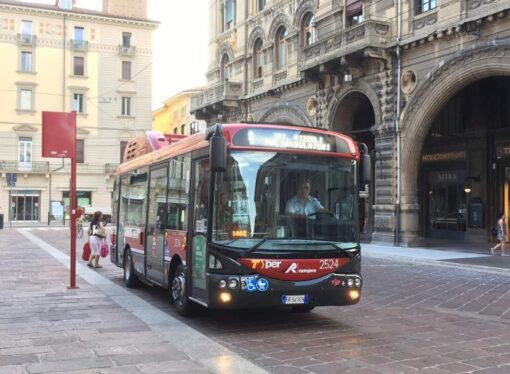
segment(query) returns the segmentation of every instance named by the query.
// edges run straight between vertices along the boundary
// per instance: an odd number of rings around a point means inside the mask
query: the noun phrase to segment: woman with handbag
[[[101,247],[105,239],[106,235],[105,228],[101,220],[102,218],[102,211],[96,211],[93,216],[93,220],[90,224],[89,231],[89,238],[91,254],[89,260],[87,264],[89,267],[99,268],[103,267],[99,264],[99,260],[101,252]]]

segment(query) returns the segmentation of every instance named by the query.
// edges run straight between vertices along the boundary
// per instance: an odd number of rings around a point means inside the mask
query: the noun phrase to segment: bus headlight
[[[225,303],[229,303],[231,301],[232,297],[232,295],[228,292],[221,292],[219,295],[221,302]]]
[[[360,287],[361,285],[361,280],[360,278],[356,278],[355,281],[355,285],[356,287]]]
[[[221,288],[225,288],[227,284],[227,282],[226,281],[222,279],[222,280],[219,281],[219,287]]]
[[[237,279],[229,279],[228,284],[229,288],[231,289],[235,289],[237,288],[239,283]]]
[[[350,277],[347,281],[347,286],[349,287],[353,287],[354,283],[354,280],[351,278]]]
[[[348,294],[350,299],[353,301],[356,300],[358,300],[360,296],[360,292],[357,290],[350,290]]]

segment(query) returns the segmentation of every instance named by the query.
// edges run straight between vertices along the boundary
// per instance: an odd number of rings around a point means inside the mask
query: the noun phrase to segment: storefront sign
[[[454,151],[450,152],[445,152],[430,154],[426,154],[422,155],[422,162],[440,162],[445,161],[462,160],[466,158],[466,152],[464,151]]]

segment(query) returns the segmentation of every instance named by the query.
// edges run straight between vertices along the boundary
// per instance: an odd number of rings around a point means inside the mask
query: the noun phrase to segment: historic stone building
[[[151,129],[152,63],[152,33],[159,24],[147,19],[147,1],[131,0],[103,0],[103,11],[75,8],[72,0],[59,0],[52,4],[37,4],[11,0],[0,0],[0,109],[0,210],[6,220],[27,223],[46,222],[50,219],[62,220],[69,204],[70,161],[42,158],[41,111],[77,111],[77,193],[79,206],[110,207],[114,170],[121,160],[123,148],[135,134]],[[11,175],[17,175],[16,184],[12,183]]]
[[[415,245],[436,239],[487,243],[496,213],[501,210],[509,213],[510,187],[510,1],[504,0],[372,0],[266,0],[240,1],[232,0],[210,1],[210,66],[207,74],[208,88],[192,101],[192,111],[199,117],[214,123],[220,114],[223,121],[278,121],[329,129],[347,133],[368,145],[374,160],[374,184],[370,190],[361,193],[364,238],[375,242],[394,242],[404,245]]]

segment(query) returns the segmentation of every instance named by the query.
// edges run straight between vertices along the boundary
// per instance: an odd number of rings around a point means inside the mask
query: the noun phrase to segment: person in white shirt
[[[322,205],[317,198],[310,196],[310,192],[311,186],[310,182],[306,180],[300,186],[296,195],[287,201],[286,206],[286,214],[291,217],[298,218],[306,218],[315,219],[316,217],[315,213],[328,212]]]

